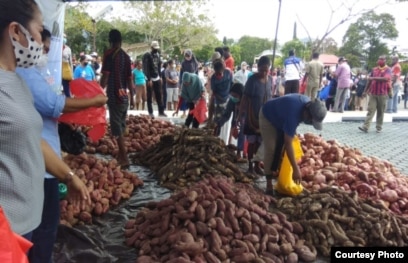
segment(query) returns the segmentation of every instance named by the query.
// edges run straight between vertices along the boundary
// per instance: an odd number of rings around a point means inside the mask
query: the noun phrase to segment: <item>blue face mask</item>
[[[63,44],[65,45],[67,43],[67,39],[65,38],[63,38]]]
[[[241,99],[231,96],[230,95],[230,100],[234,103],[238,103],[240,100]]]

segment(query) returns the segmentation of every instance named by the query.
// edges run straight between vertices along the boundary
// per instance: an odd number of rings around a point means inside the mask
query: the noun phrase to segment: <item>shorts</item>
[[[178,102],[179,93],[179,89],[177,88],[168,88],[166,89],[167,93],[167,102],[171,103],[172,102]]]
[[[136,103],[145,102],[147,99],[146,89],[146,85],[136,85],[135,88],[136,99]]]
[[[128,104],[119,104],[109,105],[108,103],[109,113],[109,118],[111,133],[113,136],[118,137],[123,136],[125,132],[126,126],[126,120],[127,114]]]

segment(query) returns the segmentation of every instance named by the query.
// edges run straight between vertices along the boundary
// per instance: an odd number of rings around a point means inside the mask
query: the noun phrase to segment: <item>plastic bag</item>
[[[31,248],[33,244],[29,241],[13,232],[5,216],[2,208],[0,206],[0,262],[5,263],[29,263],[26,253]]]
[[[279,193],[287,195],[294,196],[300,194],[303,190],[303,186],[294,182],[292,178],[293,170],[286,152],[285,151],[279,174],[278,181],[275,186],[275,188]],[[302,158],[303,152],[301,147],[301,143],[298,137],[295,136],[292,143],[295,155],[295,158],[297,162]]]
[[[305,94],[307,85],[307,80],[303,79],[301,82],[299,90],[300,95],[301,94]]]
[[[197,120],[199,124],[202,124],[206,119],[207,108],[207,104],[204,98],[201,98],[196,104],[193,110],[190,111],[190,114],[194,114],[193,115]]]
[[[87,139],[86,135],[82,132],[76,129],[73,129],[70,125],[63,123],[59,123],[58,127],[58,131],[60,139],[61,149],[65,152],[75,155],[79,155],[79,154],[83,153],[87,144]]]
[[[92,107],[87,109],[72,113],[65,113],[60,116],[59,121],[60,122],[87,126],[91,126],[93,128],[87,133],[90,140],[96,141],[103,137],[106,131],[106,107]],[[74,97],[79,98],[91,98],[95,96],[100,94],[104,94],[104,92],[97,82],[91,81],[87,81],[81,78],[80,79],[76,79],[70,82],[70,87],[71,93]],[[93,131],[96,127],[97,131]]]

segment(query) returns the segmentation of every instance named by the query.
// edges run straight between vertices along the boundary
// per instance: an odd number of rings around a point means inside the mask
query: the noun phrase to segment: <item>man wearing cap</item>
[[[337,80],[337,88],[334,105],[332,111],[333,112],[338,112],[342,113],[344,111],[344,107],[346,102],[346,98],[347,92],[350,87],[351,71],[350,67],[347,62],[347,59],[343,57],[340,57],[338,61],[338,66],[336,70],[333,74],[333,75]]]
[[[143,71],[147,79],[147,103],[149,115],[154,118],[152,102],[153,91],[158,105],[159,116],[166,117],[168,116],[164,112],[164,103],[162,97],[162,83],[160,71],[161,71],[161,64],[162,64],[159,51],[160,47],[158,41],[152,41],[151,46],[151,52],[144,53],[143,60]]]
[[[398,107],[398,93],[402,86],[402,82],[400,78],[401,74],[401,67],[399,63],[399,57],[397,56],[393,56],[392,61],[392,66],[391,70],[392,74],[392,80],[391,78],[392,84],[392,97],[388,99],[387,104],[387,108],[386,113],[397,113]]]
[[[259,116],[260,131],[264,142],[264,172],[267,181],[266,194],[273,194],[273,189],[272,180],[273,176],[277,176],[282,161],[283,151],[285,151],[293,168],[293,179],[296,183],[300,183],[301,179],[300,169],[296,161],[292,144],[298,126],[302,121],[306,124],[313,125],[315,129],[322,130],[322,124],[327,112],[326,107],[318,100],[311,101],[309,97],[299,94],[290,94],[276,98],[266,102],[261,109]]]

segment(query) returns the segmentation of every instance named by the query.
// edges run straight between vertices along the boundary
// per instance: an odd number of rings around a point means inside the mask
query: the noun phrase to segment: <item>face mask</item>
[[[15,58],[16,56],[17,67],[21,67],[26,68],[36,65],[42,54],[42,52],[43,44],[41,44],[37,43],[31,35],[24,27],[20,25],[20,29],[26,36],[27,41],[28,43],[28,47],[24,47],[17,41],[10,36],[11,41],[14,48]]]
[[[36,66],[40,68],[45,68],[47,66],[48,62],[48,56],[47,54],[43,54],[38,61],[37,65]]]
[[[385,60],[378,60],[377,63],[378,66],[383,67],[385,66]]]
[[[175,63],[174,65],[173,63],[172,68],[175,69],[176,67]]]
[[[312,125],[313,123],[312,119],[306,119],[305,118],[304,123],[308,125]]]
[[[84,62],[83,66],[84,64],[84,67],[88,65],[88,62]]]
[[[231,96],[230,99],[233,103],[238,103],[240,100],[241,99]]]
[[[65,45],[67,43],[67,39],[65,38],[63,38],[63,44]]]

